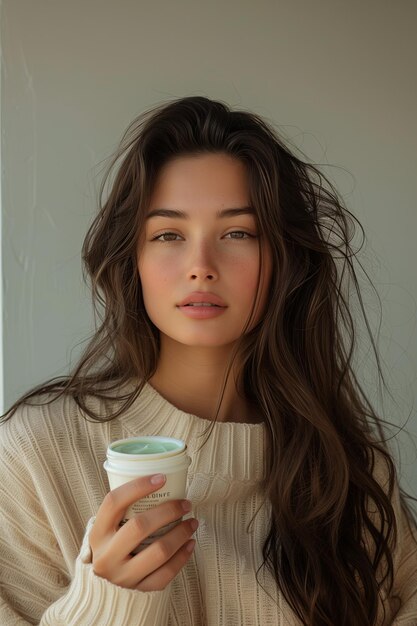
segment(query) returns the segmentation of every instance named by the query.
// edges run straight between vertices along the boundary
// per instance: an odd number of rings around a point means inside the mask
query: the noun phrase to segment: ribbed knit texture
[[[162,397],[151,385],[146,384],[138,399],[122,417],[106,423],[89,422],[82,417],[74,401],[66,396],[46,406],[23,406],[0,430],[0,626],[39,624],[43,626],[188,626],[296,626],[300,624],[280,592],[272,576],[263,568],[256,573],[263,560],[262,547],[269,528],[269,503],[264,501],[258,485],[263,473],[265,430],[264,424],[216,423],[207,443],[198,451],[205,429],[213,424],[209,421],[179,410]],[[192,513],[201,523],[195,534],[196,546],[191,559],[163,591],[145,592],[121,588],[96,575],[93,570],[88,536],[96,513],[109,487],[103,464],[109,441],[138,435],[164,435],[186,440],[192,462],[188,473],[187,496],[193,503]],[[393,620],[398,608],[394,596],[390,602],[391,611],[380,626],[417,624],[417,549],[410,536],[398,504],[397,488],[394,497],[399,525],[399,545],[394,559],[396,575],[394,594],[398,595],[403,605]],[[91,398],[90,403],[106,415],[110,407]]]

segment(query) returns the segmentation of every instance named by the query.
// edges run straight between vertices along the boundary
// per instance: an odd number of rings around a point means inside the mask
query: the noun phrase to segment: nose
[[[207,244],[202,242],[196,245],[191,253],[190,262],[188,272],[188,277],[194,280],[198,279],[203,280],[217,280],[218,274],[214,261],[214,255]]]

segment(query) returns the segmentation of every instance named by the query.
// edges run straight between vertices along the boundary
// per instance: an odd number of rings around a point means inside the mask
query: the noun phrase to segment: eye
[[[166,236],[171,235],[175,237],[179,237],[180,236],[175,233],[167,231],[152,239],[150,240],[153,241],[161,241],[159,242],[168,241],[174,241],[174,239],[162,240],[161,237],[165,237]]]
[[[240,239],[253,238],[256,236],[244,231],[233,231],[229,233],[227,233],[226,237],[229,235],[237,234],[242,235],[246,235],[246,237],[232,237],[232,239]]]

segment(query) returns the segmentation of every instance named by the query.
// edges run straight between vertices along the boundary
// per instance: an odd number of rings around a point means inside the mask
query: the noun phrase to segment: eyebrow
[[[153,217],[163,217],[185,219],[189,219],[189,215],[184,211],[180,210],[163,208],[161,208],[150,211],[146,217],[147,220]],[[255,212],[253,208],[249,206],[244,207],[240,207],[224,209],[216,212],[216,218],[227,218],[247,214],[251,215],[255,215]]]

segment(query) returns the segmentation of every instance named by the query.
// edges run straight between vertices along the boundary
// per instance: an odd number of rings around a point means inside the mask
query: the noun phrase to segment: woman
[[[295,157],[266,122],[253,113],[238,111],[204,97],[186,97],[149,110],[131,124],[107,174],[122,159],[106,201],[101,188],[101,208],[86,237],[82,257],[91,280],[96,313],[100,320],[95,334],[73,373],[30,390],[9,409],[0,430],[2,599],[1,624],[182,624],[199,625],[240,624],[371,625],[417,623],[417,526],[398,484],[395,466],[384,438],[382,425],[358,383],[351,366],[354,331],[342,280],[346,270],[355,278],[350,244],[352,221],[331,183],[314,167]],[[166,435],[186,440],[191,459],[186,496],[194,514],[136,555],[131,552],[151,533],[186,514],[179,500],[159,505],[119,526],[128,505],[162,487],[145,476],[110,492],[102,464],[109,441],[139,435]]]

